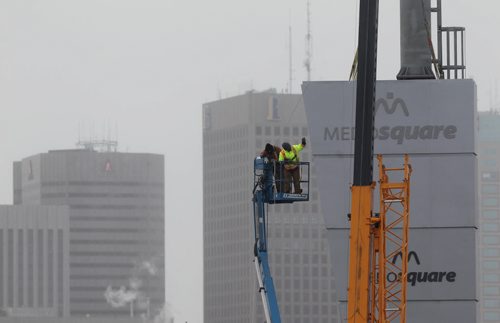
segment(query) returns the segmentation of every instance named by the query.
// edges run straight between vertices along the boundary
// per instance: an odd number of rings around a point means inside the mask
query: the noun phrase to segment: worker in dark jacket
[[[280,166],[278,162],[278,161],[281,150],[281,148],[277,146],[273,146],[272,144],[268,143],[267,143],[264,150],[261,152],[260,157],[263,158],[265,157],[269,159],[269,160],[273,165],[273,171],[275,179],[275,184],[277,192],[281,192],[282,190],[281,173],[284,171],[280,169]]]
[[[301,194],[302,190],[300,186],[300,181],[299,152],[303,150],[306,145],[306,139],[302,138],[301,144],[291,145],[287,142],[282,144],[283,149],[280,153],[278,158],[280,162],[284,163],[284,173],[285,177],[284,186],[284,193],[291,193],[291,187],[290,183],[292,179],[293,181],[295,194]]]

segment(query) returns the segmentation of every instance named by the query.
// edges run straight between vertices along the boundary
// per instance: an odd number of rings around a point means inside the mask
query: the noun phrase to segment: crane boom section
[[[369,291],[371,233],[372,190],[372,186],[352,186],[352,193],[351,221],[350,240],[349,278],[348,299],[348,323],[364,323],[368,322],[369,310]]]
[[[358,73],[356,93],[356,105],[354,155],[354,169],[353,186],[368,186],[372,185],[373,177],[373,154],[374,132],[374,116],[376,72],[376,66],[378,11],[378,0],[361,0],[360,7],[360,20],[358,54]]]
[[[360,0],[358,48],[358,73],[356,95],[356,105],[354,167],[354,173],[352,190],[349,270],[348,305],[348,323],[365,323],[369,321],[370,294],[370,263],[372,232],[372,222],[373,166],[374,118],[375,89],[376,75],[377,32],[378,22],[378,0]]]

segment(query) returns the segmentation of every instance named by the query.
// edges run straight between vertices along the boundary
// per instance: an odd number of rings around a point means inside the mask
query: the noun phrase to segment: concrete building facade
[[[255,323],[265,321],[256,283],[256,274],[253,262],[254,233],[252,196],[253,182],[253,160],[263,149],[267,142],[280,146],[283,141],[298,143],[302,137],[309,137],[301,95],[280,94],[271,91],[260,93],[250,92],[243,95],[203,104],[203,165],[204,303],[204,323],[240,322]],[[326,232],[320,211],[314,166],[311,175],[310,201],[284,205],[271,205],[268,209],[268,231],[270,264],[277,292],[282,321],[294,323],[308,323],[336,322],[337,307],[331,257],[327,247]],[[301,161],[311,161],[310,145],[301,154]]]
[[[164,302],[164,159],[162,155],[108,152],[98,152],[91,150],[59,150],[28,157],[19,162],[14,163],[14,203],[25,205],[63,205],[69,207],[69,312],[71,316],[129,316],[132,305],[135,314],[162,307]],[[104,294],[108,288],[116,289],[122,286],[127,290],[137,291],[142,296],[131,305],[113,307],[106,301]]]
[[[69,313],[69,233],[68,208],[64,206],[0,206],[0,307],[3,311],[1,316],[46,317],[67,317]]]

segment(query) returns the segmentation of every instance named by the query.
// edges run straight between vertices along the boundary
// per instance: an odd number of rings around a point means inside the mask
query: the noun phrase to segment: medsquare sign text
[[[405,140],[436,140],[442,138],[450,140],[455,139],[458,130],[456,125],[402,125],[400,126],[384,126],[374,128],[374,138],[380,140],[394,140],[398,145],[402,145]],[[379,98],[375,103],[375,114],[383,111],[390,116],[400,110],[406,118],[410,116],[406,102],[401,98],[394,98],[394,92],[388,92],[385,98]],[[334,140],[354,140],[354,136],[355,132],[354,127],[325,127],[323,141]]]
[[[414,272],[408,272],[407,279],[408,283],[412,286],[414,286],[418,283],[441,283],[446,282],[451,283],[455,283],[457,275],[456,271],[416,271]],[[398,273],[394,272],[389,272],[387,275],[387,281],[392,282],[396,280],[401,279],[401,272]],[[420,259],[415,251],[409,251],[408,256],[408,262],[414,259],[416,264],[420,267]],[[393,257],[392,263],[395,265],[397,262],[398,258],[402,258],[402,253],[400,252]]]
[[[442,138],[450,140],[455,139],[458,129],[455,125],[426,125],[422,126],[416,125],[414,126],[383,126],[378,128],[374,127],[374,137],[378,140],[395,140],[397,144],[401,145],[406,140],[436,140]],[[354,140],[354,127],[325,127],[323,140],[328,141],[339,140],[343,141],[348,140]]]

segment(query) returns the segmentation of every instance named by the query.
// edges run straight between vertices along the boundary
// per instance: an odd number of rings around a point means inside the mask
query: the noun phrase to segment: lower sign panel
[[[427,301],[466,300],[477,301],[476,282],[477,278],[476,261],[477,253],[475,248],[476,228],[425,228],[421,229],[410,229],[409,238],[408,279],[408,301]],[[347,301],[348,263],[348,244],[349,230],[345,229],[327,230],[331,249],[339,301]],[[397,273],[387,273],[387,280],[390,281],[397,278]],[[402,261],[401,257],[396,255],[393,260],[396,264]]]

